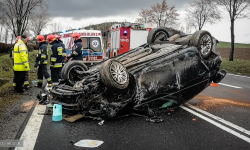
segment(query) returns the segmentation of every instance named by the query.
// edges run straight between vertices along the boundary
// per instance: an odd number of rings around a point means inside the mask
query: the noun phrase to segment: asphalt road
[[[154,123],[146,122],[144,117],[130,116],[106,121],[103,125],[99,125],[97,120],[85,119],[81,119],[73,124],[65,121],[57,122],[52,122],[52,116],[47,115],[35,117],[31,116],[29,121],[21,136],[24,140],[24,144],[26,148],[41,150],[48,149],[64,149],[68,150],[75,149],[85,149],[73,145],[79,141],[85,139],[100,140],[105,142],[95,149],[125,150],[138,150],[142,149],[155,150],[163,150],[170,149],[178,150],[183,149],[187,150],[192,149],[216,149],[214,150],[228,149],[233,150],[237,149],[250,150],[250,120],[249,116],[250,112],[250,78],[232,75],[228,74],[222,81],[219,87],[209,87],[193,99],[173,112],[169,112],[160,114],[164,121],[160,123]],[[43,106],[37,106],[32,114],[36,115],[37,111],[45,110]],[[33,126],[28,126],[33,117]]]

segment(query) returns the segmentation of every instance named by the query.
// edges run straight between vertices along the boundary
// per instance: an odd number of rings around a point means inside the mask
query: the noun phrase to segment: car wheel
[[[116,60],[111,59],[106,61],[105,61],[102,66],[100,71],[101,75],[102,82],[108,87],[114,89],[124,89],[128,86],[129,82],[129,77],[128,73],[126,69],[120,62]]]
[[[211,35],[208,31],[200,30],[201,31],[196,31],[192,36],[190,40],[190,46],[196,46],[200,53],[203,58],[207,58],[211,54],[213,46],[213,41],[211,40],[213,40]]]
[[[61,73],[62,77],[66,83],[67,84],[71,86],[75,86],[73,85],[78,81],[82,80],[82,79],[78,74],[76,71],[85,71],[89,69],[87,67],[83,62],[79,61],[71,61],[67,63],[66,63],[62,69]]]
[[[168,39],[169,38],[169,34],[168,34],[167,30],[166,30],[163,28],[154,28],[154,30],[153,28],[149,34],[148,33],[147,42],[148,44],[152,44],[152,43],[164,41]]]

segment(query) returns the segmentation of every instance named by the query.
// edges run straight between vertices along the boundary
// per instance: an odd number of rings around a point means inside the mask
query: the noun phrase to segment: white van
[[[73,37],[72,39],[72,34],[75,32],[79,33],[81,36],[83,48],[83,61],[86,65],[96,63],[104,60],[105,57],[103,40],[102,35],[100,30],[73,30],[75,31],[70,31],[62,32],[60,35],[61,39],[63,42],[64,43],[67,55],[72,53],[71,52],[72,48],[74,44]]]

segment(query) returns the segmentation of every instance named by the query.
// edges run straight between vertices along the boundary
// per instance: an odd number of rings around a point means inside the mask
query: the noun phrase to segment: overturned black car
[[[177,107],[196,96],[206,88],[213,82],[217,83],[221,81],[226,74],[225,70],[220,71],[221,57],[217,47],[218,41],[211,36],[209,32],[200,30],[191,35],[177,34],[170,36],[168,32],[162,28],[156,28],[151,31],[148,36],[148,43],[131,50],[128,52],[89,67],[89,68],[79,61],[68,62],[62,69],[62,77],[64,82],[54,86],[48,97],[52,103],[62,103],[63,109],[72,112],[76,112],[91,116],[103,118],[113,117],[121,113],[130,113],[130,111],[146,111],[150,115],[156,111],[165,110]]]

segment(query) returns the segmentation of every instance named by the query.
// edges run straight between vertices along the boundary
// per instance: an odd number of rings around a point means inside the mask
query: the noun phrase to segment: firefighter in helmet
[[[11,49],[9,56],[12,60],[13,64],[13,68],[14,66],[14,57],[13,53],[14,51],[14,47],[15,45],[18,41],[19,40],[21,39],[21,36],[18,36],[16,39],[14,44],[12,48]],[[14,73],[13,82],[13,87],[15,91],[16,89],[16,82],[15,75]]]
[[[15,91],[18,93],[23,93],[23,85],[25,81],[26,72],[30,70],[29,63],[28,50],[26,46],[27,41],[27,37],[26,35],[22,35],[20,40],[18,40],[16,44],[15,43],[13,53],[14,63],[14,67],[13,67],[15,79],[16,86]]]
[[[35,38],[38,40],[39,46],[38,55],[37,53],[36,63],[34,67],[37,68],[38,66],[38,70],[37,74],[38,78],[38,82],[37,87],[42,87],[43,83],[43,78],[44,76],[47,81],[50,87],[51,85],[52,87],[52,81],[49,74],[47,70],[48,56],[47,44],[45,40],[45,37],[43,35],[39,35]]]
[[[74,47],[73,45],[71,55],[66,56],[69,57],[73,57],[72,60],[72,61],[77,60],[81,60],[82,62],[83,58],[82,52],[83,48],[82,44],[81,35],[78,33],[76,32],[72,34],[72,36],[74,40]]]
[[[52,45],[51,50],[52,50],[51,61],[50,59],[51,65],[50,67],[51,71],[51,76],[53,83],[53,85],[58,85],[59,83],[60,78],[61,80],[61,72],[63,60],[63,49],[62,44],[58,41],[54,35],[51,34],[47,36],[47,41]]]
[[[66,51],[65,46],[61,40],[61,37],[59,35],[55,34],[56,40],[60,43],[63,48],[63,54],[62,52],[63,62],[63,66],[65,64],[65,60],[64,62],[66,55]]]
[[[27,70],[25,77],[25,81],[23,86],[25,90],[26,88],[26,91],[29,87],[29,73]],[[12,60],[13,61],[13,65],[14,65],[13,52],[15,44],[19,41],[18,40],[22,39],[21,38],[21,36],[18,36],[16,39],[16,40],[12,48],[11,49],[10,55],[9,56]],[[15,76],[14,74],[13,81],[13,87],[15,91],[16,85],[16,81]],[[27,40],[26,47],[29,40],[29,37],[27,37]]]

